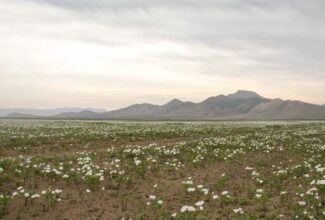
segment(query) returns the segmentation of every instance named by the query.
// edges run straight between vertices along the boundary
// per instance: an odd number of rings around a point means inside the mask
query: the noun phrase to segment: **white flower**
[[[0,169],[0,173],[4,171],[4,170],[1,166]]]
[[[195,205],[198,206],[203,206],[204,205],[204,201],[201,200],[201,201],[196,202]]]
[[[218,199],[218,195],[213,195],[212,199],[214,200]]]
[[[259,193],[263,193],[263,189],[257,189],[256,192]]]
[[[156,198],[156,196],[154,195],[149,195],[149,199],[151,200],[155,200]]]
[[[158,200],[157,203],[161,205],[163,204],[163,201],[162,200]]]
[[[197,189],[193,188],[189,188],[188,187],[187,192],[193,192]]]
[[[61,177],[65,178],[69,178],[69,175],[66,174]]]
[[[173,213],[172,215],[171,213],[171,217],[175,218],[177,215],[177,213]]]
[[[207,195],[209,191],[209,189],[205,188],[201,189],[201,191],[205,194],[203,195]]]
[[[142,161],[135,158],[134,161],[137,166],[141,164],[142,162]]]
[[[57,189],[53,191],[55,192],[53,193],[59,194],[63,191],[61,189]]]
[[[255,194],[256,198],[261,198],[263,196],[260,194],[256,194],[256,196]]]
[[[35,198],[39,198],[41,196],[38,194],[34,194],[30,197],[33,199]]]
[[[192,185],[194,183],[190,180],[185,180],[187,181],[183,181],[181,182],[185,185]]]
[[[90,189],[86,189],[86,192],[89,193],[92,191]]]
[[[316,185],[325,185],[325,179],[321,180],[317,180]]]
[[[28,198],[30,196],[28,192],[27,191],[24,195],[24,197]]]
[[[196,211],[195,207],[186,205],[184,205],[181,209],[181,211],[182,213],[187,212],[195,212]]]
[[[305,206],[306,204],[306,202],[304,201],[298,201],[298,204],[301,206]]]
[[[288,193],[286,191],[282,191],[281,190],[280,195],[284,195]]]
[[[228,191],[224,191],[220,194],[224,195],[228,195],[230,193]]]
[[[243,208],[238,207],[240,208],[234,209],[233,210],[237,215],[237,213],[242,214],[245,212],[241,209]]]

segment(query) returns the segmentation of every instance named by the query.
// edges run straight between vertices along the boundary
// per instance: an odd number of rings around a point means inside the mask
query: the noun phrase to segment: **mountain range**
[[[174,99],[163,105],[156,105],[147,103],[141,104],[136,104],[120,109],[112,111],[95,112],[89,109],[76,112],[75,111],[61,112],[55,115],[49,116],[36,115],[19,112],[12,112],[6,117],[11,118],[41,118],[64,119],[93,119],[150,120],[215,120],[213,119],[223,120],[309,120],[325,119],[325,106],[296,101],[278,99],[271,99],[263,97],[253,91],[240,90],[230,95],[221,95],[210,97],[199,103],[189,102],[184,102],[178,99]]]
[[[38,109],[18,108],[0,108],[0,117],[5,116],[9,115],[8,114],[27,115],[47,116],[53,116],[61,113],[68,112],[72,112],[76,113],[82,111],[88,110],[90,111],[99,113],[100,112],[104,112],[107,110],[103,109],[84,108],[80,108],[76,107],[77,108],[62,108],[42,109]]]

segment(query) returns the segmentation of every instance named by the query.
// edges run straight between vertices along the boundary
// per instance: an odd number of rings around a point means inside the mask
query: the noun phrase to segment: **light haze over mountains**
[[[325,119],[325,107],[321,105],[312,104],[300,101],[283,100],[278,98],[274,99],[266,98],[252,91],[238,90],[237,92],[227,95],[220,95],[208,98],[199,103],[189,102],[184,102],[178,99],[174,99],[163,105],[156,105],[148,103],[136,104],[116,110],[110,111],[105,111],[101,109],[73,109],[39,110],[29,110],[10,112],[7,118],[40,118],[63,119],[102,119],[159,120],[211,120],[215,119],[222,120],[234,120],[238,119],[255,120],[308,120]],[[49,115],[51,112],[56,114]]]
[[[78,107],[74,108],[57,108],[41,109],[21,108],[0,108],[0,116],[7,116],[8,114],[15,113],[23,114],[28,115],[47,116],[52,116],[65,112],[72,112],[76,113],[82,111],[88,110],[94,112],[103,112],[107,111],[104,109],[86,108],[81,108]]]

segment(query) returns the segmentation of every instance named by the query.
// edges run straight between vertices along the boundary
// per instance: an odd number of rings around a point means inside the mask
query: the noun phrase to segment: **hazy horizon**
[[[40,109],[70,107],[117,109],[136,103],[164,104],[174,98],[186,101],[199,102],[211,96],[233,93],[240,89],[253,91],[267,98],[278,98],[302,101],[317,104],[325,104],[325,24],[325,1],[317,0],[312,2],[300,0],[292,1],[267,1],[225,0],[219,1],[205,0],[201,1],[187,0],[166,1],[132,0],[111,1],[97,0],[92,1],[80,0],[2,0],[0,4],[0,108],[36,108]]]
[[[100,111],[103,110],[107,111],[116,110],[130,106],[136,104],[144,104],[149,102],[137,102],[135,103],[129,103],[124,106],[121,106],[114,109],[108,109],[104,107],[81,106],[63,106],[45,107],[41,108],[37,107],[22,107],[18,106],[14,107],[0,107],[0,109],[31,109],[38,110],[57,109],[81,109],[86,110],[84,109]],[[224,94],[220,94],[212,95],[208,97],[206,97],[201,100],[194,101],[190,100],[186,100],[180,99],[176,97],[173,98],[168,100],[167,102],[155,103],[150,103],[148,104],[162,105],[166,104],[173,100],[173,99],[177,99],[184,102],[188,102],[199,103],[207,99],[208,98],[220,95],[227,95],[225,96],[232,94],[241,90],[247,91],[250,91],[248,90],[241,89],[239,90],[232,92],[234,93]],[[310,104],[324,105],[325,103],[319,103],[321,104],[316,103],[312,103]],[[281,99],[281,97],[275,97],[271,99],[277,99],[277,98]],[[296,99],[297,100],[289,100],[292,101],[302,101],[304,100],[300,100]],[[260,95],[265,98],[269,98],[271,97],[266,97],[262,95],[257,93],[259,95]]]

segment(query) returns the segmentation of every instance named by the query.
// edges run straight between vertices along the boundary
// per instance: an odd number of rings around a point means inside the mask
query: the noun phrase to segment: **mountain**
[[[268,102],[262,103],[256,106],[250,111],[245,115],[241,117],[249,119],[325,119],[325,109],[321,106],[302,102],[298,101],[291,101],[289,100],[285,101],[280,99],[276,99]]]
[[[163,105],[155,105],[147,103],[131,105],[125,108],[107,112],[98,112],[87,110],[76,112],[71,111],[67,112],[62,112],[56,115],[44,118],[71,119],[95,119],[148,120],[212,120],[216,119],[221,120],[280,120],[290,119],[299,120],[325,119],[325,109],[323,106],[297,101],[277,99],[268,99],[254,92],[244,90],[240,90],[232,94],[214,96],[206,99],[201,102],[196,103],[192,102],[185,102],[178,99],[174,99]],[[29,115],[27,118],[33,117]]]
[[[127,118],[134,118],[141,117],[144,115],[149,115],[153,112],[159,108],[159,105],[155,105],[146,103],[142,104],[135,104],[128,107],[117,110],[112,111],[105,113],[102,114],[101,117],[106,118],[122,118],[120,119]]]
[[[52,116],[46,118],[59,119],[99,119],[101,118],[97,116],[102,113],[95,112],[88,110],[82,110],[84,111],[76,112],[65,112]]]
[[[9,114],[5,117],[10,118],[17,118],[15,119],[23,118],[21,119],[26,118],[37,118],[38,116],[30,114],[26,114],[22,113],[13,112]]]
[[[256,98],[265,99],[265,98],[257,94],[256,92],[244,90],[238,90],[236,93],[228,95],[227,97],[231,99],[241,99]]]
[[[81,111],[88,110],[94,112],[101,113],[99,112],[104,112],[107,110],[103,109],[98,109],[86,108],[88,109],[82,108],[63,108],[43,109],[37,109],[19,108],[0,108],[0,117],[6,116],[12,113],[26,114],[28,115],[47,116],[52,116],[67,112],[71,112],[76,113]]]
[[[237,92],[228,96],[220,95],[215,97],[211,97],[199,103],[188,102],[184,102],[178,99],[174,99],[163,105],[140,104],[133,105],[126,108],[121,109],[105,113],[101,116],[97,115],[97,118],[101,117],[111,119],[175,119],[173,120],[182,119],[214,119],[220,117],[242,114],[247,112],[259,103],[269,100],[253,92],[241,90]]]

